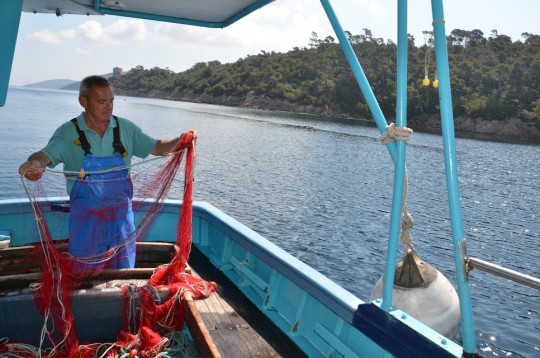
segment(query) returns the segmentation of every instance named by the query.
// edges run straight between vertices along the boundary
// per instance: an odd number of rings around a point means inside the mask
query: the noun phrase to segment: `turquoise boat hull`
[[[424,355],[458,357],[462,355],[462,348],[416,320],[404,312],[397,310],[386,312],[378,307],[379,302],[364,302],[309,266],[295,258],[260,235],[206,202],[195,202],[193,208],[193,249],[204,261],[223,273],[277,328],[283,332],[309,357],[364,357],[417,356]],[[33,298],[31,293],[17,297],[0,297],[0,322],[11,322],[9,326],[2,324],[0,328],[0,336],[32,341],[38,338],[42,319],[32,306]],[[0,230],[10,233],[12,247],[27,245],[35,241],[37,232],[32,207],[27,200],[0,200]],[[86,339],[109,338],[116,333],[116,326],[106,322],[121,311],[121,303],[113,294],[99,298],[102,302],[96,305],[96,298],[78,292],[74,298],[74,314],[77,315],[78,299],[82,310],[87,313],[93,309],[102,310],[105,305],[109,311],[87,314],[76,321],[90,320],[84,324],[106,326],[110,331],[104,332],[102,337],[93,337],[82,328],[76,330]],[[174,242],[181,202],[177,200],[167,200],[144,240],[152,242]],[[67,237],[67,203],[62,199],[58,199],[51,205],[42,205],[53,239],[62,240]],[[29,317],[27,322],[15,319],[17,312],[24,312]],[[20,322],[19,327],[14,327],[13,322]],[[28,325],[29,321],[34,322],[34,327]],[[24,337],[12,337],[15,333]]]

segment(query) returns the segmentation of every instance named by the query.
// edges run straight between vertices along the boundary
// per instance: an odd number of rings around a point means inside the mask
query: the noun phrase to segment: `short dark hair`
[[[89,94],[91,87],[95,86],[102,87],[110,87],[112,90],[112,86],[110,82],[104,77],[96,75],[92,75],[87,77],[86,77],[80,82],[79,96],[86,96]]]

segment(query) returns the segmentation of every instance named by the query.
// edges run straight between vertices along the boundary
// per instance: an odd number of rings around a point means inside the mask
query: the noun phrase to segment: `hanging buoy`
[[[430,81],[429,78],[425,77],[422,82],[423,86],[428,87],[430,85]]]
[[[392,305],[408,314],[444,336],[451,339],[455,338],[460,329],[460,315],[458,295],[452,285],[445,276],[433,267],[419,258],[412,249],[407,249],[406,255],[397,264],[392,297]],[[370,296],[371,301],[382,298],[383,294],[384,274],[375,285]]]
[[[434,80],[433,82],[433,86],[434,88],[438,88],[438,80]]]

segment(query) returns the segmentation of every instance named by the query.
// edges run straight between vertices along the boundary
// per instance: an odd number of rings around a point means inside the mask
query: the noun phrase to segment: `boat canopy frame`
[[[462,324],[463,350],[465,355],[473,355],[477,353],[469,279],[466,270],[465,258],[461,254],[460,247],[465,246],[463,223],[460,200],[455,143],[455,137],[446,36],[445,31],[442,0],[431,0],[438,83],[446,178],[451,219],[452,237]],[[401,139],[386,145],[395,167],[388,246],[381,308],[388,312],[392,309],[392,298],[402,213],[403,194],[405,179],[406,141]],[[355,77],[381,134],[385,132],[388,125],[356,55],[345,34],[328,0],[320,0],[332,25]],[[408,61],[407,0],[398,0],[397,86],[396,91],[396,127],[406,128],[407,98],[407,65]]]

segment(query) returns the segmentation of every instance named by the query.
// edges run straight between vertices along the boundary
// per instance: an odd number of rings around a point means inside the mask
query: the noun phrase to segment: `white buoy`
[[[9,247],[11,238],[9,231],[5,230],[0,230],[0,249],[3,249]]]
[[[422,260],[409,248],[403,259],[397,264],[392,297],[392,305],[408,314],[444,336],[451,339],[455,338],[460,329],[460,321],[459,298],[453,286],[446,277],[433,267]],[[383,298],[384,274],[375,285],[370,296],[370,301]]]

